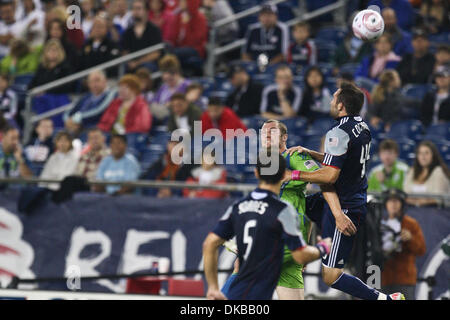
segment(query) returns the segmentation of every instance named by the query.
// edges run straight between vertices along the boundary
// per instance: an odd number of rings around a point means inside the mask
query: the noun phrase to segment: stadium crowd
[[[216,45],[228,44],[242,37],[246,40],[242,48],[219,57],[214,78],[204,76],[203,68],[207,58],[208,33],[213,23],[263,1],[185,0],[0,0],[0,177],[38,177],[50,179],[65,179],[61,185],[44,185],[58,192],[56,198],[63,199],[75,191],[88,190],[118,194],[133,192],[129,187],[89,187],[84,179],[127,181],[141,179],[176,180],[200,183],[255,182],[251,165],[211,165],[175,164],[169,155],[174,146],[169,140],[170,133],[177,129],[193,133],[195,121],[201,121],[203,129],[216,128],[225,133],[226,129],[258,129],[266,119],[281,119],[289,129],[289,145],[300,145],[320,150],[322,136],[334,121],[329,116],[329,105],[334,92],[343,81],[355,82],[363,91],[366,99],[362,114],[371,128],[372,140],[369,191],[383,191],[395,186],[409,193],[433,193],[448,194],[450,190],[450,56],[449,3],[443,0],[396,0],[348,1],[346,26],[337,26],[330,14],[289,28],[285,21],[295,18],[297,1],[288,1],[277,6],[265,5],[256,15],[229,24],[218,30]],[[127,62],[124,75],[118,78],[119,67],[92,71],[86,79],[55,87],[32,98],[32,111],[38,114],[69,104],[73,106],[70,111],[37,121],[32,139],[22,147],[20,141],[24,120],[21,113],[25,104],[24,95],[29,90],[107,61],[161,43],[166,43],[165,48]],[[355,38],[351,30],[352,12],[372,4],[379,5],[386,24],[384,35],[372,44]],[[67,22],[69,17],[66,8],[77,4],[81,9],[81,28],[71,28]],[[193,192],[184,189],[178,196],[193,197],[225,197],[227,193],[204,190]],[[161,189],[144,192],[159,197],[173,196],[177,190]],[[408,198],[408,203],[419,206],[436,204],[432,199]],[[309,10],[331,1],[306,1]],[[151,75],[158,71],[162,73],[160,79]]]

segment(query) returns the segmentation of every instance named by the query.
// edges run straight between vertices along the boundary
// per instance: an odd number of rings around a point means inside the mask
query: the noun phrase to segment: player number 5
[[[363,145],[362,148],[360,160],[360,162],[362,165],[361,179],[362,178],[363,178],[365,174],[366,170],[366,163],[370,158],[370,142],[369,144]]]
[[[244,228],[244,233],[243,240],[244,244],[247,244],[247,247],[244,256],[244,260],[247,260],[247,258],[251,250],[252,245],[253,243],[253,239],[249,234],[249,229],[252,228],[256,227],[257,222],[255,219],[247,221]]]

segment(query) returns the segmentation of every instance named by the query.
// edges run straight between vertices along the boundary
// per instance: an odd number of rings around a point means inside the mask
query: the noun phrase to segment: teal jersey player
[[[308,242],[308,235],[311,223],[305,215],[306,191],[307,182],[290,180],[282,185],[280,197],[294,206],[298,214],[300,226],[299,225],[303,238]],[[289,250],[286,247],[278,286],[294,289],[304,289],[304,284],[302,272],[303,266],[295,262]],[[285,150],[282,154],[287,163],[287,167],[289,170],[312,171],[319,169],[319,165],[312,158],[309,154],[296,152],[292,155],[289,155]]]

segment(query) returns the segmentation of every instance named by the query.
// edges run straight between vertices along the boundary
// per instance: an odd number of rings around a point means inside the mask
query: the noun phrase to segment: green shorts
[[[302,273],[303,265],[299,264],[295,262],[290,251],[285,247],[282,267],[279,280],[277,285],[288,288],[299,289],[304,289],[304,284],[303,277]]]

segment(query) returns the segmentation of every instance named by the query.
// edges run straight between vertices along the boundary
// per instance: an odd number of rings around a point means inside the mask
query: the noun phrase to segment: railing
[[[83,78],[89,75],[93,70],[105,70],[113,67],[122,66],[127,62],[132,60],[149,54],[153,52],[161,50],[165,48],[165,43],[162,43],[125,55],[95,66],[45,84],[28,91],[25,102],[25,109],[23,113],[24,119],[24,129],[23,140],[24,144],[30,140],[33,128],[32,118],[33,114],[31,107],[32,98],[37,95],[45,92],[46,91],[63,85]],[[51,110],[57,112],[51,114],[52,116],[68,110],[68,106],[63,106],[67,108],[58,108],[58,112],[55,110]],[[160,77],[161,73],[160,72],[152,74],[152,78]]]
[[[208,58],[205,73],[210,77],[214,75],[215,71],[215,64],[217,56],[219,56],[242,46],[246,43],[246,39],[244,38],[235,41],[222,47],[216,48],[217,29],[223,26],[258,12],[261,8],[261,6],[257,6],[218,21],[213,25],[210,31],[210,38],[208,46]],[[334,11],[345,7],[348,0],[340,0],[335,3],[331,4],[310,12],[303,13],[298,17],[286,22],[286,24],[290,27],[299,22],[310,20],[317,17]],[[273,4],[284,2],[279,0],[271,2]]]
[[[108,185],[133,187],[134,188],[162,188],[185,189],[207,189],[230,192],[242,192],[245,194],[254,190],[256,186],[255,184],[232,183],[222,184],[195,184],[176,181],[139,180],[135,181],[114,182],[99,180],[91,180],[87,182],[91,185],[107,186]],[[51,179],[43,179],[34,177],[32,178],[22,178],[19,177],[15,178],[0,178],[0,184],[28,184],[51,183],[59,183],[63,180]],[[421,198],[436,199],[440,200],[443,204],[450,203],[450,194],[432,194],[414,193],[407,196],[414,198]],[[382,194],[379,192],[367,192],[368,196],[371,197],[380,198]],[[306,194],[310,194],[321,191],[319,189],[308,190]]]

